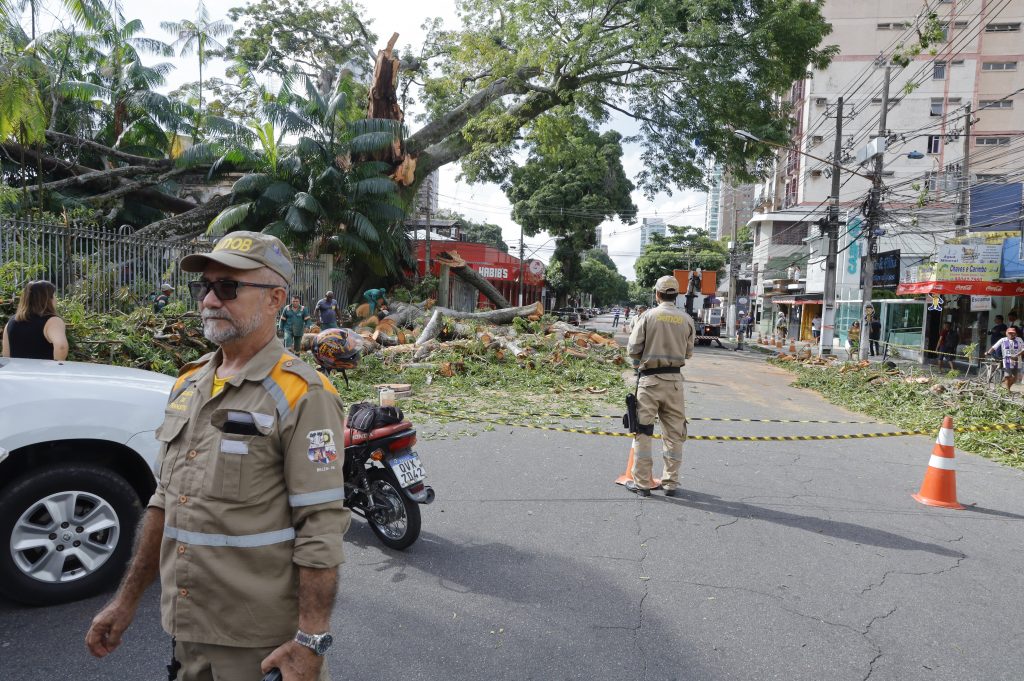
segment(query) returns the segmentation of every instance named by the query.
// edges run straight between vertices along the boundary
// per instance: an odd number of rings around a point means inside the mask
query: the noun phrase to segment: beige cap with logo
[[[211,253],[192,254],[183,258],[180,263],[180,268],[187,272],[202,272],[210,262],[215,262],[234,269],[249,270],[266,267],[283,277],[288,285],[293,284],[294,268],[289,251],[279,239],[271,235],[248,231],[236,231],[226,235],[219,240]]]
[[[655,285],[655,290],[659,292],[669,294],[678,293],[679,286],[676,278],[672,275],[665,275],[658,279]]]

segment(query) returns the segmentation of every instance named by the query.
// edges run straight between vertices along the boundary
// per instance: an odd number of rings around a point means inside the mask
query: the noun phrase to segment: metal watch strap
[[[298,629],[294,637],[294,640],[301,645],[308,648],[318,655],[322,655],[324,654],[318,651],[318,645],[324,637],[330,637],[329,631],[318,634],[310,634]]]

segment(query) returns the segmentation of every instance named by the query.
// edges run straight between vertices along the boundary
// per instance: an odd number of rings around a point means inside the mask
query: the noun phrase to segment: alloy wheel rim
[[[109,502],[94,494],[82,491],[66,491],[52,494],[31,504],[15,523],[10,540],[10,552],[14,563],[23,574],[37,581],[50,584],[66,583],[80,579],[98,570],[111,556],[116,548],[121,532],[120,523],[116,512]]]

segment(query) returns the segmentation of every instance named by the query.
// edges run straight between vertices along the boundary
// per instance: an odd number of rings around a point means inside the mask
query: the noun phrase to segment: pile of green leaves
[[[377,385],[389,383],[411,384],[412,396],[400,404],[404,409],[414,412],[419,408],[435,412],[476,412],[492,409],[507,414],[527,412],[563,413],[571,402],[573,412],[582,413],[595,410],[620,409],[627,392],[620,365],[614,359],[622,353],[622,348],[590,348],[584,357],[567,356],[568,343],[539,336],[520,336],[516,341],[534,351],[527,359],[515,359],[509,352],[502,358],[478,341],[435,351],[427,361],[408,367],[409,360],[386,359],[375,355],[362,358],[357,368],[348,372],[350,387],[346,387],[340,375],[333,375],[332,380],[346,404],[362,401],[377,401]],[[438,368],[445,363],[461,364],[452,376],[446,377]]]
[[[175,376],[181,366],[196,359],[215,348],[204,339],[198,316],[193,312],[187,312],[181,301],[169,304],[161,314],[155,314],[147,306],[128,313],[117,312],[105,314],[88,311],[81,300],[60,298],[57,302],[57,313],[66,323],[69,346],[68,360],[139,368]],[[4,326],[16,310],[16,301],[6,298],[0,302],[0,327]]]
[[[931,391],[931,384],[907,383],[908,373],[889,371],[878,365],[842,373],[835,368],[768,360],[773,364],[797,373],[796,386],[815,390],[835,404],[861,412],[906,429],[938,430],[944,416],[952,416],[956,428],[1002,424],[1024,425],[1024,416],[1019,403],[1005,399],[1005,395],[980,385],[959,381],[947,385],[947,390],[939,395]],[[1024,429],[1018,430],[983,432],[957,431],[955,443],[958,448],[1018,468],[1024,468]]]

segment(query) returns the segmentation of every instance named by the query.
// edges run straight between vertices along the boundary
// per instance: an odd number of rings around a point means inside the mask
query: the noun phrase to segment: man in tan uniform
[[[678,283],[674,276],[668,275],[657,280],[655,288],[658,305],[637,318],[629,339],[628,352],[638,370],[637,415],[640,428],[634,439],[634,464],[631,472],[633,480],[626,482],[626,488],[642,496],[649,496],[652,483],[652,436],[655,416],[661,420],[664,448],[664,472],[661,483],[667,497],[676,496],[679,485],[679,471],[686,432],[682,368],[693,353],[695,330],[693,321],[685,311],[677,307],[674,302],[678,294]]]
[[[337,567],[343,561],[342,538],[351,517],[343,505],[343,409],[336,391],[326,378],[285,350],[274,331],[294,271],[288,251],[277,238],[254,232],[235,232],[221,239],[212,253],[187,256],[181,263],[182,270],[203,274],[189,287],[201,310],[205,336],[220,348],[183,368],[171,392],[157,438],[162,442],[156,492],[150,501],[137,551],[116,596],[95,618],[85,640],[90,651],[100,658],[115,650],[133,617],[145,588],[160,575],[162,626],[174,637],[179,681],[255,681],[272,668],[280,668],[286,681],[312,681],[329,677],[322,655],[333,640],[328,631],[337,585]]]

